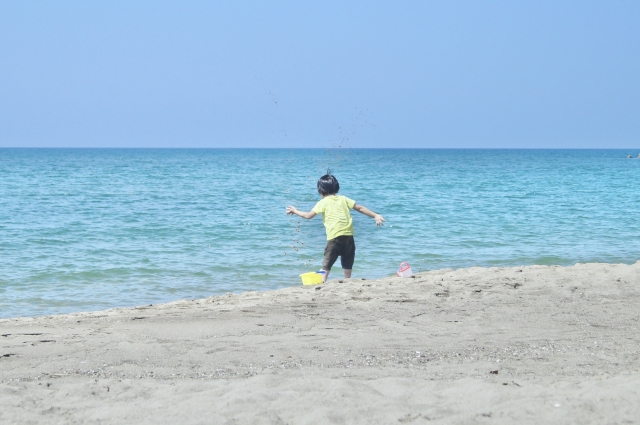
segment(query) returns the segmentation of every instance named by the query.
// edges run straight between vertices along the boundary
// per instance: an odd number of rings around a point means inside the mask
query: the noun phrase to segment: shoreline
[[[147,306],[45,316],[0,319],[0,391],[4,400],[0,406],[0,421],[14,423],[53,423],[83,421],[154,423],[269,423],[391,423],[498,421],[588,423],[634,421],[640,414],[636,401],[640,393],[640,340],[639,336],[640,260],[632,265],[599,263],[556,266],[451,269],[418,273],[414,279],[390,277],[376,280],[334,279],[323,285],[226,295]]]
[[[261,290],[248,290],[237,292],[229,292],[211,295],[198,298],[183,298],[170,301],[163,301],[152,304],[121,306],[116,306],[99,309],[84,310],[68,312],[36,315],[9,317],[0,317],[0,327],[4,321],[27,320],[53,318],[64,316],[87,315],[96,314],[100,315],[107,312],[113,313],[114,312],[141,309],[145,309],[149,307],[158,307],[171,305],[177,303],[188,302],[188,303],[230,296],[240,296],[244,294],[267,294],[275,292],[301,288],[306,289],[313,287],[309,285],[305,286],[297,279],[299,284],[294,286],[287,286],[279,288],[272,288]],[[415,277],[426,275],[433,273],[448,273],[457,272],[463,270],[473,270],[477,269],[490,270],[502,270],[519,269],[535,267],[562,268],[568,268],[576,266],[588,265],[629,266],[640,264],[640,259],[632,261],[615,263],[601,262],[590,262],[584,263],[578,262],[567,265],[547,264],[514,265],[496,266],[491,266],[483,265],[454,268],[447,268],[415,272]],[[342,284],[342,282],[358,281],[362,280],[372,282],[397,278],[394,274],[383,277],[377,277],[371,278],[357,277],[349,279],[342,277],[331,277],[326,284]],[[334,268],[341,274],[341,270],[338,265]]]

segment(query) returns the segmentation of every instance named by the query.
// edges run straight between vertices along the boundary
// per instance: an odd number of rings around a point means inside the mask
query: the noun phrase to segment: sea
[[[394,275],[401,262],[409,262],[414,272],[450,268],[537,265],[569,265],[588,262],[633,263],[640,259],[640,161],[636,150],[330,149],[0,149],[0,318],[46,315],[144,305],[247,291],[265,291],[301,285],[299,274],[320,269],[326,238],[321,218],[306,220],[284,214],[288,204],[308,212],[319,199],[316,180],[330,169],[340,182],[340,193],[384,216],[386,225],[377,228],[372,218],[353,212],[357,251],[353,277],[371,279]],[[338,260],[330,278],[342,275]]]

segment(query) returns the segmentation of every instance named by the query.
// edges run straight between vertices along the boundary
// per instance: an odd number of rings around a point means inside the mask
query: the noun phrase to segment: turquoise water
[[[566,265],[591,261],[632,263],[640,259],[640,159],[626,159],[627,153],[637,157],[638,151],[602,150],[239,150],[0,149],[0,317],[29,316],[147,304],[233,292],[274,289],[299,284],[298,273],[319,269],[325,241],[321,219],[305,220],[284,215],[288,203],[308,211],[318,198],[314,182],[330,166],[341,183],[341,193],[384,215],[388,225],[377,229],[372,219],[354,212],[357,252],[353,276],[371,278],[392,275],[401,261],[409,261],[415,271],[473,266],[504,266],[538,264]],[[342,274],[337,265],[332,277]]]

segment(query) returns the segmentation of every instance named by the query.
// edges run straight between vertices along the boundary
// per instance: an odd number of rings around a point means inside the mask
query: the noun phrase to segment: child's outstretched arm
[[[382,226],[385,219],[380,215],[373,212],[367,208],[361,205],[355,204],[353,209],[361,213],[370,217],[374,218],[377,226]]]
[[[310,219],[316,216],[316,213],[312,211],[308,212],[299,211],[296,207],[292,206],[288,206],[285,213],[293,215],[294,214],[306,219]]]

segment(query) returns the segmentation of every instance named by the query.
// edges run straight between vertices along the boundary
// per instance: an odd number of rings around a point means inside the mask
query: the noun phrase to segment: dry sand
[[[634,265],[581,264],[570,267],[477,268],[434,271],[411,278],[332,281],[319,287],[299,287],[261,293],[254,292],[144,307],[44,317],[0,320],[0,423],[208,424],[429,423],[640,423],[639,321],[640,261]]]

